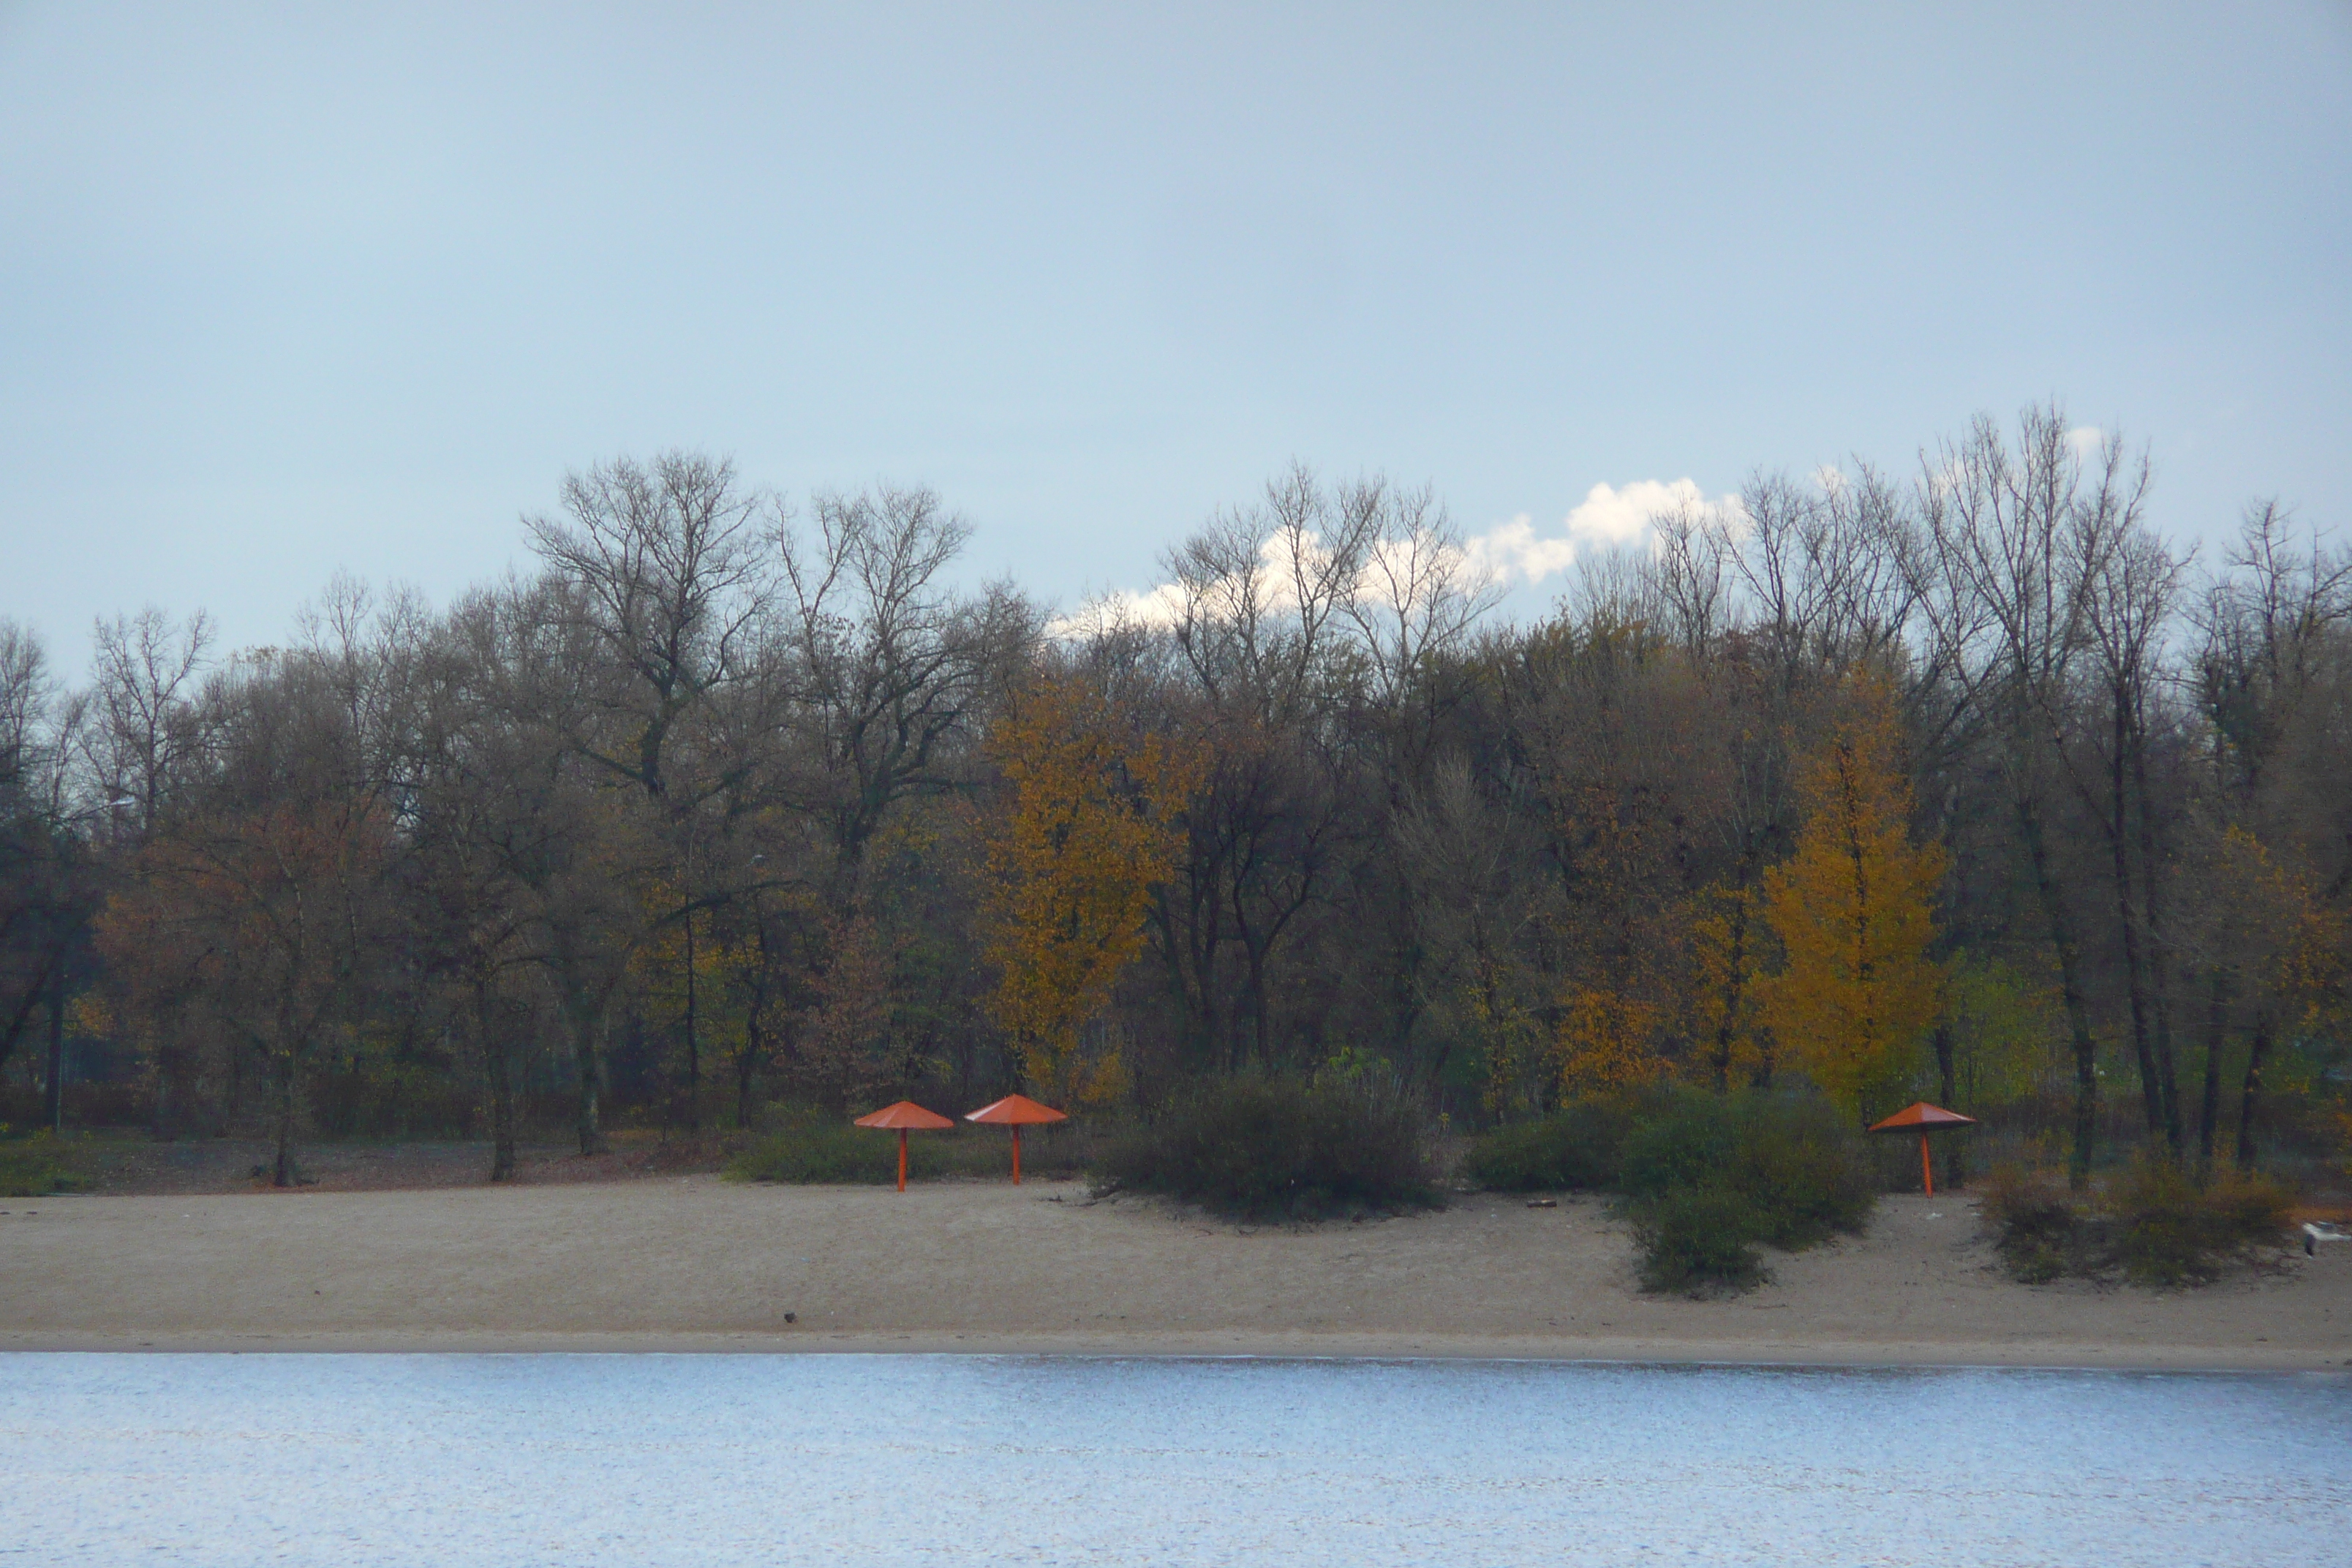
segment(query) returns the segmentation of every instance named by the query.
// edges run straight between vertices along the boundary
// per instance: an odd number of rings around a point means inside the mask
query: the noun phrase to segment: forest
[[[0,1120],[270,1138],[283,1184],[307,1140],[478,1138],[504,1178],[520,1141],[562,1138],[593,1152],[623,1128],[709,1139],[908,1096],[960,1110],[1016,1088],[1107,1123],[1151,1116],[1202,1080],[1256,1074],[1379,1082],[1460,1132],[1523,1121],[1593,1091],[1811,1085],[1857,1124],[1923,1097],[1984,1120],[2015,1152],[2082,1182],[2133,1155],[2278,1171],[2340,1166],[2352,1134],[2352,553],[2269,501],[2191,551],[2151,524],[2149,457],[2042,405],[1926,446],[1914,470],[1758,471],[1733,505],[1657,515],[1641,548],[1585,557],[1549,614],[1507,621],[1499,587],[1429,490],[1288,471],[1166,552],[1161,589],[1055,613],[1008,583],[969,587],[959,563],[970,526],[927,489],[783,498],[691,451],[587,467],[523,525],[537,566],[435,606],[411,592],[339,580],[297,618],[286,647],[221,650],[205,616],[150,610],[100,623],[86,681],[66,679],[22,626],[0,620]]]

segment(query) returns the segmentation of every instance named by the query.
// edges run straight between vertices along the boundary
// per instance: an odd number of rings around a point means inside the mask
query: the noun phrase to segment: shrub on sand
[[[1997,1169],[1982,1200],[1981,1214],[1993,1233],[1995,1249],[2013,1277],[2024,1283],[2043,1284],[2081,1268],[2084,1241],[2076,1208],[2067,1194],[2038,1177],[2014,1167]]]
[[[1645,1289],[1688,1294],[1743,1289],[1764,1278],[1751,1244],[1761,1240],[1790,1251],[1813,1245],[1835,1233],[1862,1231],[1875,1204],[1867,1153],[1859,1136],[1825,1101],[1759,1093],[1724,1096],[1683,1090],[1662,1098],[1638,1121],[1624,1142],[1620,1179],[1623,1213],[1634,1222]]]
[[[1629,1197],[1643,1199],[1659,1196],[1672,1190],[1720,1184],[1728,1175],[1738,1142],[1740,1108],[1732,1099],[1695,1090],[1676,1090],[1648,1105],[1623,1142],[1619,1189]]]
[[[2218,1277],[2227,1264],[2249,1258],[2263,1247],[2281,1245],[2288,1229],[2293,1194],[2275,1181],[2230,1171],[2219,1172],[2201,1190],[2179,1163],[2144,1157],[2109,1186],[2105,1205],[2112,1229],[2112,1259],[2134,1282],[2155,1285],[2202,1284]]]
[[[1623,1144],[1634,1121],[1635,1106],[1630,1099],[1612,1096],[1578,1099],[1542,1119],[1504,1125],[1478,1137],[1472,1144],[1465,1162],[1467,1173],[1484,1188],[1498,1191],[1607,1190],[1618,1184]]]
[[[1636,1244],[1641,1252],[1640,1279],[1644,1290],[1700,1298],[1734,1293],[1749,1288],[1767,1278],[1752,1239],[1759,1230],[1757,1215],[1738,1194],[1713,1186],[1675,1187],[1632,1209]]]
[[[1635,1125],[1624,1143],[1620,1190],[1637,1201],[1687,1188],[1715,1187],[1738,1194],[1754,1212],[1757,1237],[1790,1250],[1811,1245],[1834,1233],[1861,1231],[1875,1205],[1869,1161],[1861,1139],[1825,1101],[1753,1093],[1728,1097],[1685,1091],[1665,1099]]]
[[[1759,1238],[1792,1251],[1819,1243],[1838,1233],[1859,1234],[1864,1227],[1875,1205],[1868,1158],[1859,1135],[1823,1100],[1755,1098],[1748,1103],[1741,1117],[1727,1184],[1746,1200],[1758,1216]]]
[[[2201,1187],[2190,1171],[2160,1156],[2146,1155],[2109,1182],[2095,1200],[2084,1200],[2014,1169],[1997,1173],[1982,1205],[1997,1250],[2015,1279],[2027,1283],[2045,1283],[2069,1274],[2095,1279],[2120,1271],[2132,1282],[2153,1286],[2195,1285],[2216,1279],[2231,1263],[2249,1261],[2285,1240],[2294,1194],[2274,1180],[2226,1170],[2213,1173]]]
[[[82,1184],[59,1156],[55,1142],[50,1134],[43,1131],[26,1138],[0,1141],[0,1195],[15,1197],[43,1195],[74,1190]]]
[[[1318,1218],[1339,1215],[1436,1206],[1444,1202],[1418,1116],[1402,1095],[1380,1093],[1353,1084],[1269,1077],[1221,1079],[1201,1085],[1162,1114],[1110,1140],[1095,1168],[1091,1184],[1097,1195],[1121,1191],[1166,1194],[1229,1216],[1256,1220]]]

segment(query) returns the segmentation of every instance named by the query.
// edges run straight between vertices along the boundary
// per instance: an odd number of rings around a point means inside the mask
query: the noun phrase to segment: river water
[[[1137,1564],[2280,1564],[2352,1563],[2352,1381],[2341,1376],[1640,1366],[1500,1362],[916,1356],[171,1355],[0,1355],[0,1561],[50,1564],[634,1565],[1031,1563]]]

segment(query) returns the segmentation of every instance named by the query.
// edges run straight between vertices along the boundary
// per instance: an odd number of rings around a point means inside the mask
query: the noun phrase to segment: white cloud
[[[1562,521],[1557,532],[1538,531],[1531,513],[1522,513],[1462,542],[1459,559],[1473,580],[1489,584],[1530,585],[1566,573],[1584,552],[1644,545],[1649,539],[1654,518],[1686,510],[1740,524],[1746,516],[1736,495],[1708,500],[1695,481],[1685,478],[1671,481],[1636,480],[1619,487],[1597,482]],[[1184,609],[1183,591],[1172,582],[1141,592],[1118,590],[1099,595],[1071,615],[1052,619],[1045,629],[1055,637],[1081,637],[1118,624],[1163,630],[1177,624]],[[1413,581],[1409,558],[1416,546],[1391,541],[1360,578],[1356,591],[1371,600],[1386,602],[1394,585]],[[1276,535],[1260,545],[1267,606],[1277,611],[1292,607],[1293,567],[1286,541]],[[1309,535],[1307,549],[1318,550],[1320,542]]]
[[[2099,426],[2084,426],[2067,430],[2065,438],[2079,459],[2086,460],[2096,456],[2105,441],[2105,434]]]
[[[1091,635],[1095,631],[1122,625],[1165,631],[1182,619],[1186,603],[1184,591],[1178,584],[1165,583],[1145,592],[1117,590],[1094,597],[1071,616],[1050,619],[1045,629],[1049,636],[1064,638]],[[1266,538],[1257,548],[1263,572],[1255,584],[1264,607],[1277,613],[1297,607],[1299,566],[1311,576],[1325,558],[1318,537],[1309,532],[1304,542],[1308,559],[1303,563],[1293,562],[1289,539],[1281,533]],[[1205,589],[1206,597],[1213,605],[1220,595],[1243,591],[1240,579],[1228,579]],[[1363,590],[1377,592],[1378,584],[1368,573]]]
[[[1089,600],[1072,615],[1049,618],[1045,629],[1048,636],[1057,638],[1082,637],[1099,630],[1123,626],[1166,631],[1181,619],[1183,599],[1179,586],[1168,583],[1147,592],[1112,591]]]
[[[1507,581],[1520,579],[1532,583],[1566,569],[1572,563],[1578,545],[1569,537],[1538,537],[1529,513],[1521,513],[1508,521],[1466,541],[1465,551],[1470,561],[1486,581]]]
[[[1563,520],[1558,533],[1539,533],[1526,512],[1467,540],[1465,552],[1494,580],[1530,584],[1566,572],[1584,551],[1617,549],[1646,542],[1654,518],[1685,509],[1737,521],[1742,515],[1737,497],[1727,496],[1709,501],[1694,480],[1685,478],[1672,481],[1636,480],[1619,488],[1598,482]]]

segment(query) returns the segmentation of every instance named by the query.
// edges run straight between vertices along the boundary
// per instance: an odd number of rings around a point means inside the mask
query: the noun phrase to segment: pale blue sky
[[[683,444],[732,454],[748,478],[795,494],[881,479],[932,484],[977,524],[972,574],[1008,572],[1051,599],[1150,584],[1161,549],[1290,460],[1433,482],[1473,533],[1523,514],[1551,533],[1595,486],[1681,479],[1719,495],[1758,464],[1803,469],[1853,451],[1898,466],[1974,413],[2046,397],[2154,444],[2159,521],[2184,537],[2219,537],[2251,495],[2278,493],[2325,524],[2352,521],[2352,10],[2340,4],[1913,6],[552,7],[0,5],[0,609],[37,624],[78,674],[91,616],[145,605],[214,610],[230,645],[273,640],[337,567],[447,594],[521,557],[518,513],[548,506],[567,467]]]

